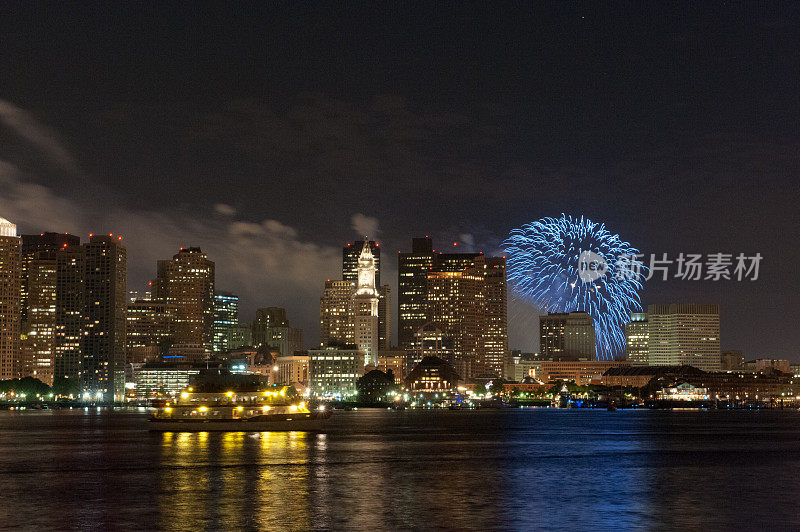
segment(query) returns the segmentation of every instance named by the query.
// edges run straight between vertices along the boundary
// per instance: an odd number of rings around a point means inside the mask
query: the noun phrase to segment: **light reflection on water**
[[[758,524],[796,530],[800,525],[800,412],[694,412],[690,413],[577,411],[390,412],[365,410],[334,415],[328,433],[149,433],[143,415],[74,412],[0,413],[0,527],[51,529],[78,528],[168,530],[227,529],[529,529],[534,528],[599,529],[729,529]]]
[[[253,433],[201,433],[162,433],[160,464],[159,528],[170,529],[187,528],[254,528],[272,530],[291,524],[292,528],[307,529],[313,528],[309,511],[309,471],[314,465],[311,456],[314,447],[324,449],[326,435],[299,432]]]

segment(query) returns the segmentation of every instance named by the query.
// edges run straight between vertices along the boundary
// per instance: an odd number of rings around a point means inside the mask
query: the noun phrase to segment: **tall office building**
[[[356,289],[353,298],[354,324],[354,335],[356,347],[365,354],[366,364],[377,364],[377,360],[379,345],[379,330],[378,317],[379,295],[376,283],[376,264],[369,245],[365,240],[358,262],[357,273],[358,273]]]
[[[84,251],[77,236],[58,233],[22,235],[22,335],[20,376],[33,376],[49,384],[56,378],[79,379],[83,360],[81,349],[85,325],[84,272]]]
[[[252,340],[255,347],[261,349],[266,349],[278,352],[281,356],[291,355],[295,352],[302,350],[302,329],[292,328],[287,317],[286,309],[278,307],[268,307],[257,310],[256,317],[252,327]]]
[[[508,340],[507,314],[508,308],[506,268],[506,260],[502,257],[485,257],[481,255],[474,260],[478,273],[483,279],[484,305],[484,319],[482,335],[483,365],[485,371],[506,378],[504,371],[510,356]]]
[[[358,278],[358,262],[366,242],[373,256],[375,268],[375,284],[378,290],[379,303],[378,308],[379,349],[389,349],[391,345],[391,292],[389,284],[381,285],[381,260],[379,243],[371,240],[358,240],[343,246],[342,280],[356,283]]]
[[[490,374],[502,377],[504,373],[505,359],[508,355],[507,320],[507,297],[505,259],[485,257],[479,254],[472,259],[472,265],[458,271],[430,271],[427,277],[427,293],[426,330],[421,338],[429,343],[431,333],[435,334],[441,346],[438,354],[453,364],[462,377],[469,378]]]
[[[335,281],[327,280],[320,300],[320,347],[325,349],[331,342],[350,345],[355,343],[354,330],[354,319],[353,297],[355,290],[355,282],[339,280]]]
[[[565,361],[570,360],[595,360],[596,355],[595,342],[595,329],[590,315],[585,312],[572,312],[568,313],[550,313],[545,316],[540,316],[540,353],[543,360]]]
[[[49,385],[53,385],[54,373],[54,362],[56,338],[57,274],[56,253],[38,252],[35,258],[29,261],[26,268],[26,314],[27,318],[23,325],[17,374],[21,376],[30,376],[36,378]]]
[[[481,278],[472,271],[466,270],[458,272],[432,272],[428,274],[427,289],[427,308],[426,317],[427,329],[441,333],[441,341],[449,356],[445,360],[456,368],[459,374],[465,378],[483,373],[476,366],[479,357],[482,309],[484,303]],[[416,338],[427,340],[427,336],[421,337]]]
[[[378,320],[379,350],[388,350],[392,348],[391,337],[392,328],[391,305],[391,289],[389,284],[379,285]]]
[[[0,379],[10,379],[16,377],[15,370],[20,350],[21,290],[21,267],[20,258],[21,240],[16,234],[16,226],[7,220],[0,217]]]
[[[215,264],[207,258],[200,248],[183,248],[169,260],[158,260],[158,275],[153,284],[153,298],[174,306],[175,311],[173,323],[174,327],[173,345],[170,351],[178,355],[183,355],[187,361],[196,361],[206,359],[211,352],[213,337]]]
[[[418,347],[417,332],[427,323],[428,287],[428,275],[434,264],[434,254],[431,238],[412,238],[412,252],[398,254],[398,344],[401,348],[410,349]]]
[[[627,360],[634,366],[647,366],[649,363],[649,324],[646,313],[633,313],[631,316],[631,321],[625,325],[626,349]]]
[[[85,318],[86,324],[83,341],[83,364],[82,369],[83,391],[105,401],[120,401],[124,400],[127,293],[127,251],[120,241],[122,237],[104,236],[91,236],[89,242],[83,245],[84,259]]]
[[[457,272],[473,266],[474,259],[480,255],[479,253],[436,253],[429,237],[412,239],[412,251],[408,253],[399,253],[398,258],[398,345],[406,349],[417,349],[419,345],[418,335],[422,327],[428,322],[427,315],[428,296],[427,292],[428,282],[428,274],[432,272]]]
[[[718,305],[688,304],[671,304],[669,305],[649,305],[647,315],[649,326],[649,365],[689,365],[705,371],[720,371],[720,326]]]
[[[214,353],[224,353],[231,349],[228,344],[228,330],[238,325],[239,315],[239,297],[233,294],[224,292],[217,292],[214,296],[214,305],[212,331],[212,349]]]
[[[126,363],[141,363],[157,361],[161,356],[167,353],[173,342],[173,320],[175,310],[174,306],[163,301],[150,299],[136,299],[127,303],[127,312],[126,319],[127,323],[126,344]]]

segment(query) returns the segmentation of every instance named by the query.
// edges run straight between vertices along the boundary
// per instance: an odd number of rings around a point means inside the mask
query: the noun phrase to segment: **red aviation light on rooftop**
[[[457,242],[453,242],[453,246],[457,246]]]
[[[90,238],[93,237],[93,233],[89,233],[89,236]]]

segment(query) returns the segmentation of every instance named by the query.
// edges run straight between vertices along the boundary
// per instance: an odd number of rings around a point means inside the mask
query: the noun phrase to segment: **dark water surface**
[[[0,527],[16,529],[295,529],[567,529],[800,529],[800,411],[733,412],[570,411],[522,410],[459,412],[392,412],[378,409],[335,413],[325,434],[287,433],[224,433],[168,434],[149,433],[144,413],[114,413],[94,411],[0,412]]]

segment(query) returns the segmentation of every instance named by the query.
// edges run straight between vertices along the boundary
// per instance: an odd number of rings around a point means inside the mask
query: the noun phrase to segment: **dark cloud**
[[[757,284],[651,284],[644,298],[649,302],[688,300],[722,303],[723,347],[796,358],[800,342],[797,321],[800,250],[790,236],[800,222],[796,197],[799,148],[800,9],[784,4],[696,4],[674,3],[635,7],[594,4],[427,5],[264,4],[250,10],[209,7],[191,11],[165,4],[152,11],[133,4],[99,10],[26,4],[7,16],[0,37],[5,75],[0,94],[0,208],[27,231],[123,232],[131,250],[132,282],[143,282],[154,274],[155,260],[170,256],[180,245],[201,244],[218,263],[221,287],[244,292],[247,313],[259,305],[285,304],[314,338],[321,281],[338,275],[339,247],[356,233],[379,231],[384,252],[408,249],[410,236],[431,234],[439,247],[496,252],[509,229],[538,218],[566,213],[601,221],[646,252],[762,252],[764,274]],[[513,302],[511,312],[512,346],[535,346],[536,330],[523,303]],[[396,263],[384,258],[382,277],[396,286]],[[240,247],[257,250],[243,257]]]

